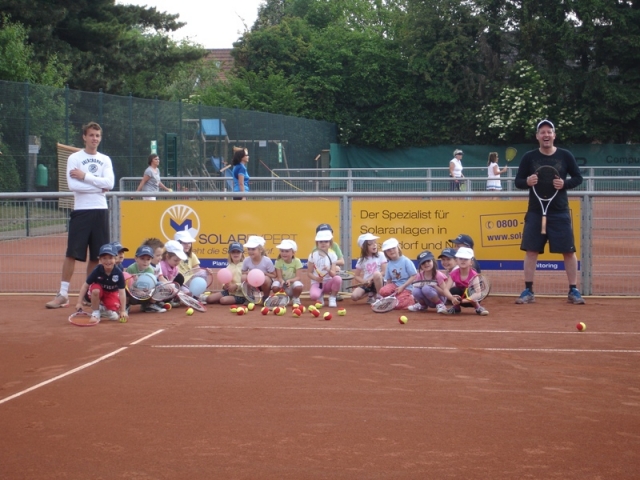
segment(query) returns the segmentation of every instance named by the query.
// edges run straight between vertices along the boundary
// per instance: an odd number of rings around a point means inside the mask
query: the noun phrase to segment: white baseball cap
[[[183,247],[178,241],[174,240],[170,240],[165,243],[165,251],[176,254],[183,261],[187,260],[187,256],[184,251]]]
[[[280,244],[276,246],[277,249],[286,250],[293,250],[295,253],[297,250],[297,245],[295,241],[287,239],[284,239]]]
[[[370,233],[366,233],[361,235],[360,235],[357,242],[359,247],[362,247],[365,241],[375,240],[380,238]]]
[[[188,229],[187,229],[176,232],[174,236],[174,240],[179,242],[186,243],[194,243],[197,241],[196,240],[192,235],[191,231]]]
[[[244,245],[245,248],[255,248],[259,246],[264,246],[266,242],[264,238],[260,236],[251,235],[247,241]]]
[[[333,233],[329,230],[321,230],[317,232],[315,239],[315,241],[329,241],[333,239]]]
[[[474,257],[474,253],[473,249],[465,247],[462,247],[457,250],[456,254],[456,258],[469,259],[475,258]]]
[[[391,238],[383,242],[382,246],[382,250],[384,251],[393,248],[397,247],[399,244],[398,240],[394,238]]]

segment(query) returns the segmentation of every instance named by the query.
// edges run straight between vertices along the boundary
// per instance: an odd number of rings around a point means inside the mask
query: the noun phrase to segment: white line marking
[[[343,327],[288,327],[266,326],[197,326],[194,328],[203,329],[242,329],[257,330],[261,329],[270,330],[300,330],[349,331],[386,332],[390,331],[399,332],[429,332],[452,333],[495,333],[518,334],[548,334],[571,335],[640,335],[640,332],[599,332],[591,331],[587,332],[571,331],[521,331],[499,330],[479,330],[457,329],[424,329],[406,328],[401,326],[397,328],[365,328]]]
[[[452,347],[416,346],[392,346],[370,345],[245,345],[231,344],[227,345],[217,344],[212,345],[151,345],[151,348],[237,348],[248,348],[252,349],[267,348],[296,349],[334,349],[338,348],[349,349],[396,349],[419,350],[445,350],[449,351],[454,350],[496,351],[531,352],[554,352],[562,353],[566,352],[579,353],[640,353],[640,350],[592,349],[565,349],[543,348],[509,348],[475,347],[464,348]]]
[[[45,381],[24,390],[15,394],[0,400],[0,404],[2,404],[18,397],[56,381],[70,375],[78,372],[109,358],[129,348],[128,346],[118,349],[95,360],[75,368],[71,370]],[[164,331],[164,328],[157,331],[131,343],[130,345],[134,345]]]

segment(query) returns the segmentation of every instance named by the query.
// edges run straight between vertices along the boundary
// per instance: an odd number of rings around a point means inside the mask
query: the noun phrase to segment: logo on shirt
[[[97,165],[92,163],[88,167],[89,172],[93,174],[94,174],[98,171],[98,167]]]
[[[113,282],[116,283],[118,282],[119,278],[119,276],[117,275],[113,275],[112,278]]]
[[[200,220],[195,210],[188,206],[178,204],[172,206],[164,211],[160,219],[160,228],[166,240],[172,240],[176,232],[188,229],[193,235],[200,230]]]

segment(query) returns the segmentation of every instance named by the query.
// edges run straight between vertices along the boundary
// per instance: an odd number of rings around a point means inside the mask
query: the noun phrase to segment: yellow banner
[[[321,223],[328,223],[333,227],[335,239],[339,239],[340,200],[330,201],[183,201],[128,201],[121,201],[121,242],[133,252],[147,238],[156,237],[165,242],[173,238],[176,231],[188,228],[197,232],[195,236],[197,241],[192,248],[204,267],[226,266],[228,258],[228,245],[236,240],[243,245],[251,234],[265,237],[267,255],[275,260],[279,253],[275,247],[284,239],[293,239],[298,245],[298,258],[305,259],[315,245],[315,229]]]

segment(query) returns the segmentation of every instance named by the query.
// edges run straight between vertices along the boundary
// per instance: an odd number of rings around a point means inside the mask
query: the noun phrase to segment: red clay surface
[[[230,314],[227,307],[214,306],[206,313],[187,317],[181,308],[162,314],[132,313],[129,323],[105,322],[90,328],[75,327],[66,322],[71,309],[44,310],[48,297],[2,297],[0,328],[0,479],[266,479],[581,478],[636,478],[640,457],[640,338],[636,299],[589,299],[586,306],[567,305],[564,298],[539,298],[535,305],[515,306],[512,298],[491,297],[485,302],[492,315],[482,318],[469,311],[453,316],[409,312],[407,325],[397,323],[398,313],[374,314],[365,306],[342,302],[348,314],[326,322],[305,314],[302,318],[265,316],[256,311],[242,317]],[[123,348],[120,352],[79,371],[6,401],[9,397]],[[578,321],[587,323],[586,333],[575,330]],[[132,346],[139,338],[162,331]]]

